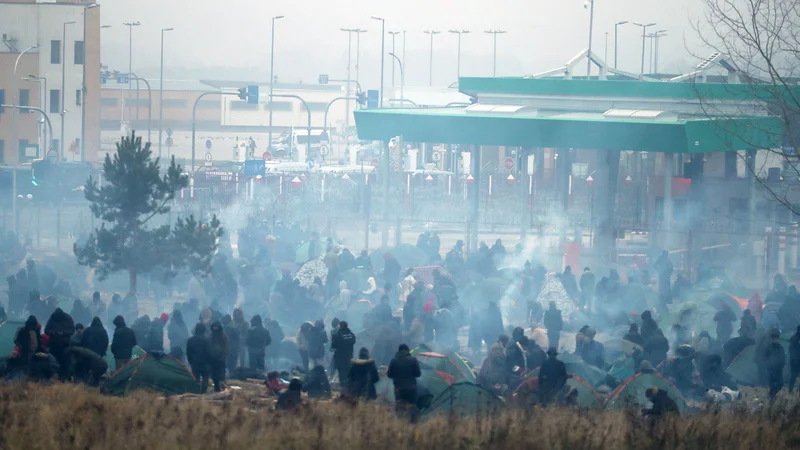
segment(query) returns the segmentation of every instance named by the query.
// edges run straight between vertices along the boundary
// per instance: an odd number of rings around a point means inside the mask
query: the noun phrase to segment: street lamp
[[[429,85],[432,86],[432,73],[433,53],[433,39],[436,34],[440,34],[440,31],[432,30],[425,30],[424,33],[430,35],[430,52],[429,75]]]
[[[39,89],[40,94],[39,97],[39,105],[40,109],[45,110],[46,99],[47,93],[47,79],[33,74],[27,74],[27,77],[23,78],[23,80],[36,82],[40,84]],[[41,123],[38,118],[37,119],[37,135],[42,136],[42,143],[45,144],[41,147],[47,147],[47,128],[43,126],[41,127],[43,131],[38,131]],[[52,139],[52,135],[50,138]]]
[[[382,108],[383,99],[384,95],[384,75],[385,39],[385,20],[375,16],[370,17],[374,20],[381,21],[381,68],[380,83],[379,108]]]
[[[61,119],[60,142],[60,149],[59,153],[63,161],[64,158],[65,121],[65,115],[66,111],[65,106],[65,95],[66,89],[65,82],[66,52],[66,29],[67,25],[75,24],[76,21],[63,22],[62,37],[62,55],[61,62],[62,68],[61,91],[61,98],[60,107]]]
[[[614,67],[616,70],[618,61],[617,58],[618,54],[617,50],[618,42],[618,29],[619,25],[623,25],[628,23],[628,21],[621,21],[614,24]]]
[[[391,54],[395,52],[395,36],[401,33],[400,31],[388,31],[388,32],[392,37],[392,50]],[[395,66],[394,61],[393,59],[392,66],[392,85],[394,88],[395,82]]]
[[[173,31],[175,28],[165,28],[161,30],[160,69],[159,102],[159,117],[158,154],[160,159],[162,155],[162,140],[163,118],[163,79],[164,57],[164,36],[165,32]]]
[[[400,68],[401,75],[401,79],[400,94],[401,105],[403,105],[404,101],[404,72],[403,65],[399,57],[393,52],[389,53],[397,62]]]
[[[496,47],[497,39],[497,35],[507,33],[503,30],[488,30],[484,32],[493,35],[493,77],[497,76],[496,75],[496,63],[497,45]]]
[[[644,24],[637,22],[633,22],[634,25],[642,27],[642,47],[641,68],[640,79],[643,78],[644,70],[645,47],[646,31],[647,28],[656,25],[656,23],[650,23]]]
[[[271,38],[270,65],[269,96],[268,100],[269,118],[269,127],[267,148],[271,150],[272,142],[273,120],[273,113],[272,102],[274,78],[274,54],[275,32],[275,21],[285,17],[282,15],[272,17]]]
[[[460,66],[461,44],[461,40],[462,34],[468,34],[471,32],[468,30],[460,30],[454,29],[449,31],[449,33],[458,34],[457,55],[457,79],[460,78]]]
[[[356,71],[356,82],[358,83],[360,80],[360,34],[369,31],[364,29],[353,29],[352,32],[356,33],[356,63],[355,67]]]
[[[16,59],[13,71],[12,82],[11,80],[12,104],[17,105],[19,104],[17,97],[18,93],[16,86],[17,75],[16,75],[19,62],[24,54],[30,51],[38,48],[38,44],[34,44],[21,52]],[[17,133],[17,110],[13,108],[12,115],[12,146],[16,147],[18,146]],[[17,150],[17,156],[19,153]]]
[[[665,29],[663,30],[659,30],[650,35],[654,41],[654,45],[655,49],[654,54],[652,58],[654,62],[653,63],[653,72],[658,75],[658,65],[659,45],[659,41],[661,37],[667,36],[667,30]],[[650,53],[653,53],[652,49]]]
[[[132,81],[131,83],[132,63],[132,33],[133,27],[139,26],[142,24],[138,21],[134,22],[127,22],[122,24],[129,27],[129,62],[128,83],[128,87],[127,98],[130,103]],[[132,115],[130,111],[131,106],[129,102],[128,108],[129,112],[129,121]],[[123,115],[124,113],[124,104],[123,106]]]
[[[590,10],[589,34],[588,41],[587,64],[587,80],[591,79],[590,78],[591,70],[592,37],[593,31],[593,18],[594,4],[594,0],[587,0],[584,4],[585,9],[588,6]]]

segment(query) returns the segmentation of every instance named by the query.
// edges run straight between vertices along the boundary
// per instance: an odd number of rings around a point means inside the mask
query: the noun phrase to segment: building
[[[40,114],[8,108],[0,109],[0,162],[7,164],[18,164],[47,156],[45,152],[50,149],[50,157],[70,161],[93,160],[99,145],[100,27],[100,6],[78,0],[1,0],[0,5],[0,33],[2,40],[0,47],[0,103],[40,108],[44,111],[52,127],[52,131]]]

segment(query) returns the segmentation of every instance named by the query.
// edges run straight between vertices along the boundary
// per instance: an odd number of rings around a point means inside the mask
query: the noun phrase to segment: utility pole
[[[348,33],[348,58],[347,67],[346,98],[345,103],[346,107],[345,118],[345,134],[349,127],[350,105],[351,89],[350,91],[351,79],[351,63],[352,35],[353,29],[349,29],[341,28],[340,30]]]
[[[129,103],[128,108],[128,118],[130,122],[132,116],[130,108],[131,108],[130,101],[131,95],[132,81],[130,75],[132,72],[132,33],[133,27],[142,25],[139,21],[134,22],[127,22],[122,24],[129,27],[129,63],[128,80],[127,99]],[[123,116],[124,114],[124,103],[123,106]]]
[[[269,114],[269,125],[267,149],[271,151],[273,124],[273,113],[272,102],[274,78],[274,55],[275,33],[275,21],[284,18],[284,16],[281,15],[272,17],[271,38],[270,69],[269,92],[268,104]],[[310,141],[309,143],[309,149],[310,147]]]
[[[429,74],[429,85],[432,86],[432,79],[433,49],[433,39],[435,35],[440,33],[440,31],[432,30],[425,30],[424,33],[430,35],[430,51]]]
[[[617,58],[618,54],[618,27],[621,25],[627,24],[629,22],[627,21],[622,21],[615,23],[614,30],[614,66],[615,70],[617,68],[618,60]]]
[[[351,31],[356,33],[357,42],[356,45],[356,66],[355,64],[356,72],[356,82],[360,82],[360,34],[368,31],[364,29],[355,29]]]
[[[395,38],[397,34],[400,34],[400,31],[388,31],[388,32],[392,37],[392,49],[391,53],[394,54],[395,52]],[[392,79],[391,83],[393,88],[395,85],[395,62],[393,57],[392,66]]]
[[[589,0],[590,4],[590,11],[589,34],[588,46],[587,59],[587,80],[589,80],[591,75],[592,44],[593,22],[594,0]]]
[[[642,27],[642,47],[641,66],[640,79],[642,79],[644,73],[645,51],[646,29],[657,24],[655,23],[650,23],[644,24],[636,22],[633,22],[634,25]]]
[[[64,159],[65,120],[66,109],[65,104],[66,81],[65,77],[66,57],[66,29],[67,25],[75,24],[75,21],[70,21],[63,23],[62,49],[61,67],[62,65],[61,93],[60,109],[61,117],[60,146],[59,153],[62,160]]]
[[[484,32],[493,35],[493,77],[496,77],[496,69],[497,43],[497,35],[507,33],[503,30],[488,30]]]
[[[379,108],[382,108],[384,93],[384,69],[385,47],[385,21],[383,18],[372,16],[372,19],[376,20],[381,21],[381,67],[380,80],[379,103]]]
[[[159,116],[158,155],[160,159],[162,155],[162,140],[163,118],[163,84],[164,52],[164,33],[175,30],[172,28],[166,28],[161,30],[160,72],[159,99]]]
[[[460,77],[460,67],[461,45],[461,40],[462,34],[468,34],[471,32],[468,30],[460,30],[454,29],[449,31],[449,33],[457,34],[458,38],[457,43],[457,79],[461,78]]]

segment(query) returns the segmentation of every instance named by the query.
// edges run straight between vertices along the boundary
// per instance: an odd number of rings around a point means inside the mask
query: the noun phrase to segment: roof
[[[781,124],[777,119],[768,117],[746,117],[731,119],[682,119],[674,117],[661,118],[605,117],[601,114],[579,113],[543,115],[541,111],[503,112],[481,112],[469,111],[465,108],[421,108],[417,109],[361,109],[354,112],[360,139],[388,141],[392,137],[401,135],[406,142],[429,142],[434,143],[594,149],[648,151],[672,153],[697,153],[781,147],[782,141]],[[581,80],[578,85],[594,83]],[[615,82],[603,81],[598,84],[609,84]],[[552,81],[518,79],[524,81]]]

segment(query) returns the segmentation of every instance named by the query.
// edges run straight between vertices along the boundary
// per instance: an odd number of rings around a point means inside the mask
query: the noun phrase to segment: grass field
[[[392,411],[378,405],[349,406],[330,402],[311,404],[294,413],[281,413],[239,397],[225,402],[196,399],[165,399],[143,393],[126,398],[112,398],[76,385],[41,386],[30,384],[13,384],[0,387],[0,449],[287,449],[368,449],[373,450],[406,448],[423,449],[623,449],[673,448],[776,449],[800,447],[800,409],[795,405],[752,413],[738,411],[708,412],[686,418],[667,419],[652,428],[642,421],[623,412],[552,410],[508,410],[495,416],[466,418],[440,417],[419,425],[412,425],[396,417]]]

